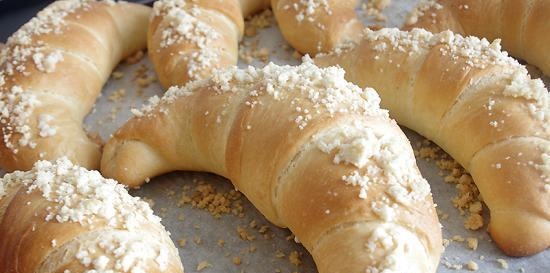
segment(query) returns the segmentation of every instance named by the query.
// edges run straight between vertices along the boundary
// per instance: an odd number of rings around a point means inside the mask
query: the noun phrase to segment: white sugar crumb
[[[503,95],[527,100],[527,107],[529,112],[536,120],[541,121],[542,126],[547,130],[550,125],[550,94],[540,79],[531,79],[526,68],[501,50],[500,40],[496,39],[492,42],[472,36],[466,37],[446,31],[437,34],[433,34],[423,29],[414,29],[408,32],[393,28],[389,28],[376,31],[366,29],[363,35],[364,39],[373,43],[374,50],[382,53],[388,50],[392,50],[409,54],[424,54],[437,46],[441,55],[446,56],[452,61],[463,60],[464,69],[470,68],[479,69],[485,69],[491,66],[499,66],[503,68],[503,73],[510,76],[510,82],[502,92]],[[503,121],[494,120],[488,124],[495,128],[499,127]],[[348,48],[344,48],[335,51],[337,54]],[[486,109],[491,110],[494,106],[489,104]]]
[[[143,273],[147,272],[146,269],[151,269],[150,263],[156,263],[160,272],[165,272],[168,268],[168,258],[169,250],[159,244],[150,238],[143,237],[139,237],[134,234],[106,231],[99,238],[93,239],[80,245],[75,257],[78,262],[89,269],[84,273],[107,272],[122,272]]]
[[[18,171],[7,174],[0,181],[3,184],[17,183],[28,187],[27,193],[39,191],[45,199],[56,204],[48,209],[45,221],[56,221],[60,223],[69,222],[79,223],[84,226],[92,225],[97,221],[104,220],[108,226],[132,230],[145,221],[156,223],[160,223],[160,219],[153,215],[152,211],[146,203],[129,195],[124,187],[113,180],[104,178],[96,171],[90,171],[74,165],[67,158],[61,158],[54,162],[44,161],[38,161],[30,171],[26,172]]]
[[[513,73],[511,81],[505,88],[503,92],[504,95],[516,98],[523,98],[530,101],[529,108],[530,113],[538,120],[542,121],[546,128],[548,128],[548,122],[550,119],[550,94],[540,79],[531,79],[530,77],[524,69],[519,69]]]
[[[281,66],[271,63],[262,68],[257,68],[250,66],[244,69],[233,67],[214,71],[210,79],[191,82],[183,87],[171,87],[159,102],[147,106],[140,111],[143,116],[153,112],[153,109],[163,108],[172,103],[179,97],[189,96],[196,90],[202,87],[209,86],[214,87],[215,91],[220,94],[227,92],[248,92],[251,101],[256,101],[258,96],[269,96],[274,100],[289,100],[304,99],[311,105],[311,109],[301,109],[291,118],[297,128],[302,129],[308,126],[310,121],[323,114],[333,116],[343,113],[353,113],[368,116],[379,116],[388,117],[388,112],[379,108],[380,98],[372,89],[363,89],[345,80],[343,69],[334,67],[320,68],[313,64],[309,57],[305,57],[303,63],[298,66]],[[219,122],[223,122],[223,115],[218,117]],[[254,107],[262,106],[256,103]]]
[[[51,4],[40,12],[11,36],[8,40],[8,44],[14,44],[29,45],[33,43],[33,36],[37,35],[54,33],[59,35],[62,31],[62,27],[66,25],[65,17],[79,9],[84,7],[88,7],[89,5],[87,1],[75,0],[66,0],[64,1],[57,1]]]
[[[36,68],[40,71],[48,73],[54,72],[57,63],[63,60],[63,56],[61,52],[59,51],[54,51],[49,54],[45,55],[44,53],[40,52],[35,53],[32,57],[35,64]]]
[[[466,265],[467,269],[470,271],[476,271],[480,268],[479,267],[477,263],[473,261],[469,261]]]
[[[542,161],[540,165],[535,165],[535,168],[541,172],[540,176],[544,184],[543,186],[545,191],[550,194],[550,147],[547,146],[546,148],[541,155],[541,161]]]
[[[346,184],[360,187],[359,198],[366,199],[368,195],[368,190],[374,184],[386,184],[386,193],[397,201],[405,204],[415,200],[423,200],[430,192],[429,185],[416,168],[416,162],[412,152],[407,153],[411,148],[404,139],[382,131],[378,131],[374,128],[367,127],[359,121],[354,121],[350,124],[340,124],[314,136],[314,142],[321,151],[328,154],[334,154],[333,163],[338,164],[350,164],[358,169],[342,177]]]
[[[67,158],[61,158],[54,162],[44,161],[38,161],[30,171],[18,171],[7,174],[0,180],[0,198],[5,194],[4,190],[12,187],[21,186],[26,188],[27,193],[39,192],[51,205],[44,209],[46,213],[45,221],[54,221],[59,223],[72,222],[91,229],[99,225],[104,225],[110,228],[102,231],[101,235],[81,244],[75,256],[76,260],[90,270],[85,272],[144,272],[147,261],[153,261],[157,263],[159,269],[163,271],[167,269],[172,254],[170,250],[155,241],[135,235],[143,232],[142,227],[146,225],[158,232],[166,232],[160,223],[160,218],[154,215],[149,206],[138,198],[129,195],[124,186],[111,179],[105,179],[96,171],[90,171],[74,165]],[[53,248],[63,243],[54,239],[49,242]]]
[[[439,10],[443,8],[444,7],[440,4],[439,4],[437,0],[421,0],[417,5],[407,16],[405,24],[410,25],[417,23],[419,18],[423,16],[428,10],[434,9]]]
[[[433,34],[423,29],[414,29],[410,31],[404,31],[394,28],[386,28],[375,31],[366,28],[363,34],[364,39],[377,43],[375,47],[383,51],[387,48],[410,54],[435,47],[436,46],[441,46],[440,53],[448,56],[454,60],[461,58],[465,59],[468,67],[484,69],[490,65],[502,65],[513,69],[517,68],[526,72],[525,68],[514,59],[508,56],[506,52],[501,51],[500,39],[492,42],[472,36],[464,37],[458,34],[455,34],[450,31],[444,31],[437,34]]]
[[[499,265],[502,269],[507,269],[509,268],[508,263],[506,260],[502,259],[498,259],[496,260]]]
[[[419,261],[411,260],[409,252],[413,249],[422,249],[423,247],[417,236],[409,231],[398,225],[390,223],[383,223],[374,228],[364,246],[369,253],[383,253],[375,265],[368,266],[364,272],[369,273],[392,272],[411,272],[410,264],[415,264]]]
[[[150,97],[144,105],[141,110],[135,109],[131,109],[131,113],[137,117],[143,117],[146,113],[150,112],[159,104],[160,100],[160,99],[157,95]]]
[[[56,135],[57,131],[56,127],[52,126],[49,124],[53,119],[54,118],[50,115],[45,114],[41,114],[38,119],[38,123],[39,135],[40,137],[45,138],[50,137]]]
[[[291,9],[297,12],[295,18],[299,23],[305,20],[311,22],[315,21],[319,13],[319,11],[323,11],[326,15],[332,15],[332,11],[328,0],[300,0],[282,7],[286,10]]]
[[[36,144],[32,139],[32,131],[29,125],[29,119],[33,112],[35,106],[40,104],[35,95],[22,89],[20,86],[15,85],[10,89],[5,89],[0,86],[0,113],[0,123],[2,126],[2,135],[5,146],[14,153],[17,153],[20,146],[33,148]]]
[[[216,48],[215,44],[222,36],[215,28],[211,27],[208,21],[204,22],[203,20],[209,20],[208,13],[210,12],[189,1],[163,0],[154,2],[154,14],[157,16],[162,16],[164,21],[168,22],[168,26],[160,31],[162,36],[160,43],[161,49],[182,44],[193,44],[197,49],[193,51],[179,53],[185,55],[185,59],[188,63],[188,76],[192,79],[197,79],[203,72],[217,67],[220,59],[221,49]]]

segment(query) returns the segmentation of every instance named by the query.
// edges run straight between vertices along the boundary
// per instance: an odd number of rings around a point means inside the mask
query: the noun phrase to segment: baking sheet
[[[232,185],[224,178],[210,174],[187,172],[175,172],[152,179],[150,183],[130,193],[142,197],[151,202],[156,213],[163,218],[163,223],[170,232],[179,250],[186,272],[291,272],[311,273],[316,272],[315,265],[306,250],[294,241],[292,234],[288,230],[273,226],[243,197],[232,201],[232,208],[236,213],[223,214],[218,219],[205,209],[194,208],[189,204],[182,204],[188,197],[192,197],[197,188],[208,189],[208,194],[214,191],[220,195],[234,196]],[[468,231],[462,226],[465,219],[452,205],[451,199],[458,193],[455,185],[444,182],[434,162],[418,159],[419,168],[432,187],[433,195],[440,211],[450,217],[441,220],[444,238],[450,239],[458,235],[463,238],[474,237],[478,239],[479,245],[475,251],[468,248],[465,242],[452,242],[446,249],[437,273],[458,272],[467,272],[466,263],[473,261],[479,265],[478,272],[550,272],[550,250],[525,258],[512,258],[505,255],[497,248],[485,231],[486,225],[479,231]],[[90,132],[97,133],[105,140],[131,116],[130,109],[137,108],[152,95],[162,95],[163,91],[156,81],[145,87],[135,79],[137,74],[145,78],[154,76],[154,72],[148,59],[144,58],[136,64],[121,64],[116,70],[118,79],[112,79],[104,86],[104,91],[92,113],[86,118],[85,125]],[[275,25],[266,29],[261,30],[258,36],[246,38],[244,42],[248,47],[268,48],[270,60],[279,64],[297,64],[298,60],[293,57],[293,50],[287,46]],[[394,1],[385,12],[388,18],[386,25],[395,26],[402,24],[405,15],[415,1]],[[413,144],[423,139],[412,131],[404,129]],[[503,269],[497,259],[504,259],[508,265],[508,269]],[[263,62],[255,60],[251,65],[264,66]],[[488,210],[483,213],[487,224]],[[249,65],[241,61],[239,67]]]

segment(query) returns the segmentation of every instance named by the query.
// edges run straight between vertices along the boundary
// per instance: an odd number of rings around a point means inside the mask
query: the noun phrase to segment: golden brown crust
[[[141,5],[126,3],[114,3],[90,1],[61,1],[50,5],[10,37],[0,56],[0,100],[2,139],[0,143],[0,165],[4,170],[30,169],[35,161],[42,159],[55,159],[62,156],[68,156],[71,160],[89,168],[98,168],[101,146],[88,138],[82,127],[82,120],[92,107],[104,83],[108,78],[112,69],[124,57],[145,46],[145,27],[150,9]]]
[[[356,0],[332,1],[312,1],[290,0],[272,0],[272,8],[278,23],[280,29],[287,42],[301,53],[315,55],[321,52],[328,52],[334,48],[350,41],[357,41],[359,34],[364,27],[358,18],[355,11],[358,1]]]

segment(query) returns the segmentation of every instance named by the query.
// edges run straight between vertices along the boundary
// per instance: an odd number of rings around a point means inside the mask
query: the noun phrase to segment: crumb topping
[[[525,70],[525,68],[514,59],[508,56],[506,52],[501,51],[500,40],[497,39],[491,42],[483,38],[481,39],[472,36],[464,37],[449,31],[444,31],[437,34],[433,34],[423,29],[414,29],[410,31],[402,31],[396,28],[385,28],[375,31],[366,28],[362,35],[366,40],[379,43],[374,49],[382,51],[389,47],[402,52],[418,52],[421,50],[430,49],[435,46],[442,45],[440,51],[442,55],[447,55],[454,60],[461,58],[467,59],[466,66],[484,69],[489,65],[497,65],[508,66]]]
[[[543,179],[544,187],[543,185],[544,189],[547,193],[550,193],[550,147],[547,146],[547,151],[543,152],[541,156],[542,162],[543,163],[539,165],[535,165],[535,168],[540,171],[541,171],[541,178]]]
[[[362,3],[361,6],[362,11],[364,12],[366,16],[375,18],[374,19],[374,20],[382,22],[387,20],[387,17],[383,14],[383,10],[387,8],[387,7],[391,5],[391,0],[371,0],[366,3]]]
[[[437,0],[420,0],[416,7],[407,15],[406,22],[404,22],[408,25],[411,25],[417,23],[419,18],[423,16],[429,10],[434,9],[439,10],[443,8],[444,7],[440,4],[439,4]],[[435,13],[431,15],[435,16]]]
[[[339,113],[355,113],[370,116],[388,116],[388,112],[379,108],[380,97],[371,89],[362,89],[344,79],[344,71],[340,68],[333,67],[325,68],[320,68],[313,64],[309,57],[305,57],[303,63],[298,66],[281,66],[271,63],[262,68],[249,67],[245,69],[239,69],[235,67],[213,71],[211,79],[192,82],[183,87],[173,87],[168,90],[160,101],[155,101],[134,112],[144,115],[150,114],[152,110],[160,105],[173,103],[179,97],[191,95],[198,88],[210,85],[215,87],[216,91],[220,94],[227,92],[248,92],[252,99],[266,93],[275,100],[287,99],[291,96],[295,98],[303,97],[313,105],[313,109],[304,109],[295,106],[296,115],[293,119],[299,129],[304,129],[310,120],[323,113],[333,116]],[[253,107],[258,104],[248,100],[248,106]],[[221,122],[222,116],[217,118]],[[161,108],[161,112],[166,110]]]
[[[7,44],[12,44],[29,45],[33,44],[33,36],[53,33],[58,34],[62,34],[62,29],[66,24],[65,18],[72,13],[79,9],[89,7],[88,0],[65,0],[63,1],[56,1],[41,11],[33,18],[25,24],[9,38]]]
[[[40,104],[40,102],[33,93],[24,91],[20,86],[15,85],[8,91],[3,91],[0,85],[0,95],[0,123],[2,126],[2,135],[5,146],[14,153],[18,153],[19,147],[27,147],[33,148],[37,145],[32,139],[33,136],[31,128],[28,123],[28,121],[32,114],[34,107]]]
[[[196,46],[198,50],[190,53],[186,52],[180,52],[180,54],[186,54],[185,58],[188,62],[188,76],[192,79],[197,79],[203,70],[215,68],[220,58],[220,50],[214,46],[214,42],[222,37],[218,31],[207,23],[198,18],[204,11],[201,7],[188,1],[174,0],[164,0],[160,1],[156,1],[153,8],[156,16],[162,16],[170,25],[162,30],[162,38],[160,42],[160,47],[165,48],[175,45],[185,43],[190,43]]]
[[[160,218],[154,216],[152,211],[146,203],[137,198],[130,196],[122,185],[113,180],[104,178],[96,171],[90,171],[72,164],[67,158],[61,158],[54,162],[44,161],[38,161],[31,170],[26,172],[18,171],[7,174],[0,181],[3,186],[14,184],[26,186],[28,194],[37,191],[41,193],[44,199],[55,204],[49,208],[45,221],[56,221],[60,223],[69,222],[79,223],[83,226],[91,226],[99,222],[103,222],[110,227],[132,230],[138,228],[143,221],[148,221],[153,223],[160,224]]]
[[[282,8],[286,10],[292,9],[297,12],[295,19],[299,22],[306,20],[310,22],[314,22],[317,17],[318,11],[324,11],[328,16],[332,15],[332,11],[329,4],[329,0],[299,0],[290,5],[286,5]]]
[[[401,227],[390,223],[383,223],[378,225],[372,231],[367,242],[365,244],[365,248],[368,252],[371,260],[376,260],[377,263],[366,268],[365,273],[391,272],[409,272],[410,270],[409,266],[414,261],[407,261],[407,256],[410,256],[409,252],[415,249],[423,249],[417,237]]]
[[[38,118],[38,122],[39,136],[43,138],[50,137],[56,135],[57,131],[56,127],[52,126],[49,124],[54,118],[50,115],[45,114],[41,114]]]
[[[346,184],[360,187],[359,199],[367,199],[368,189],[374,184],[387,184],[387,194],[398,202],[406,204],[414,200],[422,200],[431,193],[428,183],[420,174],[416,168],[416,162],[414,156],[406,152],[408,143],[401,138],[385,132],[378,132],[372,128],[366,127],[359,120],[349,124],[339,125],[313,137],[318,149],[328,154],[335,153],[333,161],[336,165],[341,163],[354,165],[357,169],[350,174],[342,177]]]
[[[503,96],[520,97],[529,100],[528,109],[531,115],[536,119],[542,122],[543,128],[549,128],[550,110],[550,95],[540,79],[531,79],[526,68],[502,50],[499,39],[490,42],[484,38],[480,39],[472,36],[464,37],[447,30],[437,34],[433,34],[423,29],[414,29],[410,31],[401,31],[395,28],[388,28],[376,31],[366,29],[363,34],[365,39],[375,43],[373,47],[376,51],[383,52],[390,49],[410,54],[426,52],[439,45],[440,55],[447,56],[454,61],[461,59],[465,61],[465,67],[480,69],[484,69],[490,66],[498,66],[503,68],[503,73],[510,74],[511,82],[503,91]],[[492,121],[489,125],[493,127],[499,127],[499,121]],[[334,51],[338,54],[342,49]]]
[[[60,51],[56,50],[47,55],[41,52],[35,53],[32,57],[36,67],[38,70],[43,72],[50,73],[54,71],[57,63],[63,60],[63,56]]]
[[[89,245],[85,244],[80,245],[75,257],[80,264],[90,269],[83,272],[86,273],[107,272],[120,273],[124,272],[139,273],[146,273],[147,261],[153,261],[157,264],[160,271],[163,272],[167,270],[170,258],[168,250],[164,248],[153,247],[148,239],[144,238],[135,238],[135,236],[125,236],[121,234],[110,234],[99,239],[97,243]],[[98,250],[104,253],[99,255]]]
[[[72,164],[67,158],[60,158],[54,162],[44,161],[38,161],[30,171],[17,171],[5,175],[0,181],[0,199],[5,193],[5,189],[16,186],[26,187],[26,193],[39,192],[46,201],[51,202],[51,206],[47,207],[45,221],[66,222],[78,223],[82,226],[92,228],[96,225],[106,225],[117,231],[126,230],[132,232],[140,232],[140,228],[146,223],[154,224],[159,230],[164,231],[159,218],[155,216],[149,206],[138,198],[130,196],[124,186],[111,179],[105,179],[96,171],[90,171]],[[162,271],[167,268],[169,257],[169,251],[164,247],[151,247],[149,243],[132,238],[125,233],[115,233],[115,235],[99,238],[97,245],[82,244],[76,255],[77,260],[83,265],[92,269],[85,272],[98,272],[96,270],[117,269],[110,272],[145,272],[139,265],[144,261],[148,259],[156,261]],[[98,255],[97,251],[98,247],[105,253],[117,259],[112,262],[109,257]],[[55,239],[50,244],[59,245]]]

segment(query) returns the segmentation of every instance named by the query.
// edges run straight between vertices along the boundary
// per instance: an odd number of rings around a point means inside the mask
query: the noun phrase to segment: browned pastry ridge
[[[272,8],[281,31],[287,42],[300,52],[314,55],[321,52],[327,52],[338,46],[350,41],[357,41],[362,30],[365,27],[356,14],[355,8],[358,4],[359,0],[325,0],[319,1],[297,0],[272,0]]]
[[[159,0],[154,3],[153,13],[149,26],[147,44],[148,42],[149,56],[154,66],[162,86],[166,88],[175,85],[182,85],[192,80],[208,77],[212,70],[236,65],[238,58],[238,42],[242,38],[244,30],[244,17],[269,7],[269,0],[201,0],[197,1],[179,0]]]
[[[550,96],[542,81],[531,79],[524,67],[501,50],[498,41],[491,42],[473,37],[465,37],[446,31],[435,35],[419,28],[408,32],[392,28],[376,31],[366,30],[360,43],[337,49],[332,54],[317,56],[315,63],[324,66],[340,65],[346,72],[346,78],[360,86],[371,86],[379,92],[383,105],[399,123],[416,131],[439,145],[470,172],[491,214],[489,230],[494,240],[505,253],[515,256],[529,255],[548,249],[550,243]]]
[[[38,161],[31,170],[25,172],[17,171],[0,178],[0,273],[72,273],[83,272],[184,273],[177,250],[167,232],[147,204],[135,197],[131,197],[123,186],[115,181],[103,178],[97,171],[90,171],[74,165],[64,157],[54,162]]]
[[[183,88],[173,87],[158,101],[134,112],[137,116],[128,121],[105,146],[102,161],[102,173],[132,187],[139,187],[147,178],[175,170],[188,170],[212,172],[226,177],[274,224],[290,228],[312,255],[320,273],[383,272],[387,270],[393,272],[428,273],[436,271],[442,249],[441,231],[427,181],[420,174],[409,142],[395,122],[388,118],[388,112],[379,108],[379,99],[375,91],[368,88],[363,90],[344,80],[342,69],[332,68],[321,69],[307,61],[299,66],[279,66],[270,64],[260,70],[252,67],[243,70],[235,68],[215,71],[210,79],[192,82]]]
[[[55,159],[61,156],[66,156],[72,161],[82,166],[93,169],[99,167],[101,148],[99,144],[89,139],[82,127],[83,118],[90,110],[112,70],[122,58],[145,47],[148,18],[151,9],[145,6],[123,2],[66,0],[55,2],[43,10],[10,37],[0,53],[0,167],[5,170],[28,169],[39,159]]]
[[[550,75],[550,18],[550,1],[542,0],[422,0],[412,14],[405,27],[406,29],[423,28],[435,33],[448,30],[464,35],[473,35],[479,37],[484,37],[490,40],[501,39],[503,46],[510,54],[538,67],[542,70],[545,75]]]

